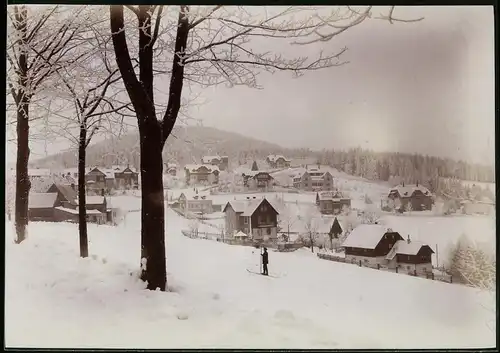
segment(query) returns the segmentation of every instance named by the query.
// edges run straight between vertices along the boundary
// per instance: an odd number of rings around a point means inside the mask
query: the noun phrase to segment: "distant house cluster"
[[[68,184],[53,183],[45,193],[30,193],[28,204],[28,216],[30,221],[62,222],[60,221],[78,222],[78,210],[79,202],[76,189],[75,184],[67,185]],[[105,196],[86,196],[86,213],[87,221],[99,224],[112,223],[116,212],[111,208]]]
[[[242,173],[243,183],[245,190],[254,191],[268,191],[272,189],[275,183],[274,179],[269,172],[263,171],[246,171]]]
[[[432,193],[425,187],[417,182],[415,185],[406,185],[403,183],[391,189],[388,195],[388,200],[394,203],[394,208],[405,210],[410,209],[414,211],[418,211],[431,210],[434,202]]]
[[[201,163],[204,165],[209,165],[218,167],[220,171],[223,171],[228,169],[229,160],[229,156],[222,156],[216,155],[214,156],[203,156],[201,159]]]
[[[333,189],[333,175],[327,170],[319,168],[307,168],[302,169],[292,175],[293,181],[293,187],[301,190],[308,191],[331,190]]]
[[[93,167],[85,168],[85,181],[87,190],[100,193],[103,189],[107,191],[118,189],[138,189],[139,184],[138,179],[139,173],[133,168],[129,166],[123,166],[115,165],[110,168],[100,167]],[[61,174],[68,182],[76,184],[78,183],[78,168],[70,168],[64,170]]]
[[[265,198],[248,197],[246,200],[236,200],[228,202],[223,209],[225,216],[225,221],[226,237],[230,239],[239,238],[243,238],[247,240],[258,241],[273,241],[277,240],[278,219],[279,211]]]
[[[337,191],[323,191],[316,194],[316,204],[322,214],[337,214],[341,213],[344,208],[351,208],[351,199],[343,196],[341,192]]]
[[[291,160],[281,155],[267,155],[266,160],[267,164],[272,168],[278,169],[291,167],[290,166],[291,164]]]
[[[417,241],[412,241],[409,236],[406,240],[397,232],[377,224],[365,224],[357,227],[350,233],[342,245],[345,250],[345,259],[346,263],[354,263],[371,267],[382,267],[390,269],[396,269],[411,274],[432,273],[432,264],[431,257],[434,252],[431,247],[424,243]]]
[[[185,180],[187,185],[211,185],[219,183],[219,179],[220,171],[219,167],[215,165],[201,164],[189,164],[184,166],[185,176]]]

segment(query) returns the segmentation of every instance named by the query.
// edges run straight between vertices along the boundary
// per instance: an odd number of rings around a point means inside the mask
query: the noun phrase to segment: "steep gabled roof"
[[[62,194],[66,201],[70,202],[71,204],[76,205],[77,194],[75,190],[74,191],[71,185],[70,185],[58,183],[54,183],[49,189],[48,192],[54,192],[58,191]]]
[[[196,173],[201,167],[205,168],[211,173],[220,171],[218,167],[213,165],[205,164],[188,164],[186,165],[185,165],[184,169],[186,169],[191,173]]]
[[[421,249],[427,247],[434,253],[433,249],[425,243],[418,241],[410,241],[410,243],[404,240],[398,240],[395,244],[389,253],[387,255],[385,259],[392,260],[396,254],[407,255],[418,255]]]
[[[421,192],[425,195],[427,196],[431,196],[431,192],[425,187],[420,184],[418,186],[416,185],[399,185],[391,189],[390,193],[398,192],[401,197],[411,197],[416,191],[420,191]]]
[[[50,208],[54,207],[57,197],[57,193],[30,193],[28,201],[28,209],[33,209]]]
[[[220,156],[216,155],[214,156],[203,156],[202,159],[202,163],[211,163],[213,159],[217,159],[219,162],[223,159]]]
[[[349,235],[342,245],[344,247],[350,247],[368,249],[375,249],[385,234],[392,231],[381,225],[371,224],[362,224],[355,228]]]
[[[242,201],[230,200],[232,201],[227,202],[223,209],[223,212],[226,212],[227,207],[229,206],[237,213],[243,213],[245,210],[248,202]]]
[[[279,211],[265,198],[261,199],[256,199],[252,200],[248,203],[246,208],[242,215],[243,216],[252,216],[260,205],[264,202],[265,202],[277,213],[275,214],[279,214]]]

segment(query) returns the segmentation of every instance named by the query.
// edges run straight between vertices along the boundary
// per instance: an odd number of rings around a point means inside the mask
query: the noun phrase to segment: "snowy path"
[[[487,324],[495,316],[480,305],[491,306],[495,296],[468,288],[320,260],[305,249],[290,253],[270,253],[270,272],[282,277],[274,279],[248,273],[246,269],[259,269],[259,253],[254,249],[183,237],[179,231],[187,226],[187,221],[168,209],[167,214],[167,264],[170,293],[153,292],[142,290],[143,285],[129,274],[138,269],[140,213],[130,214],[126,228],[90,225],[90,252],[94,257],[81,261],[77,255],[77,226],[69,224],[31,223],[29,240],[17,246],[6,240],[6,346],[141,348],[400,348],[490,347],[495,345],[495,328],[488,329]],[[8,226],[7,238],[13,234]]]

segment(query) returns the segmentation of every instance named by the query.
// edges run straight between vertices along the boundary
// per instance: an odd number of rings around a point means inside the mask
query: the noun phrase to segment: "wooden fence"
[[[317,256],[321,259],[338,262],[344,263],[348,263],[362,267],[366,267],[368,268],[382,270],[395,273],[407,274],[407,275],[440,281],[448,283],[453,283],[453,279],[451,275],[442,273],[440,274],[432,272],[428,272],[422,271],[419,272],[415,270],[411,271],[401,269],[397,268],[390,268],[380,265],[375,266],[370,264],[359,261],[355,262],[350,262],[346,261],[345,257],[339,257],[334,255],[322,253],[317,253]]]
[[[275,240],[266,240],[268,241],[259,240],[227,238],[223,238],[220,233],[200,232],[196,230],[182,230],[181,233],[185,236],[192,239],[202,239],[213,240],[231,245],[249,246],[256,247],[266,247],[270,249],[274,249],[281,252],[291,252],[303,247],[303,244],[294,242],[288,243],[280,243]]]

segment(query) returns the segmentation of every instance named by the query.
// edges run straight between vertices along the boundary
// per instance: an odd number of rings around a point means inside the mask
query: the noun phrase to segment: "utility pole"
[[[436,244],[436,256],[437,268],[439,268],[439,264],[438,249],[438,244]]]

